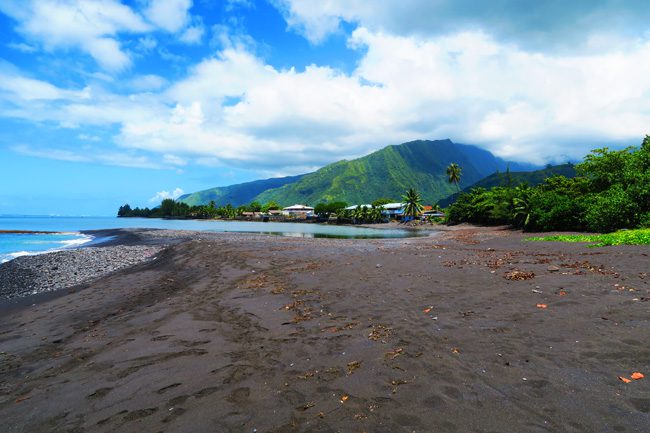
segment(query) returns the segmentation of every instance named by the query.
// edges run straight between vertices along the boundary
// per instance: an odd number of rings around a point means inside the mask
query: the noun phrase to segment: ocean
[[[81,246],[93,240],[91,236],[83,235],[80,231],[121,228],[150,228],[220,232],[235,232],[258,233],[297,237],[329,237],[354,239],[365,238],[398,238],[415,236],[414,232],[400,229],[377,229],[360,227],[296,223],[206,220],[171,220],[148,218],[86,217],[5,216],[0,216],[0,231],[35,231],[58,232],[51,234],[28,234],[0,233],[0,263],[22,255],[34,254]]]

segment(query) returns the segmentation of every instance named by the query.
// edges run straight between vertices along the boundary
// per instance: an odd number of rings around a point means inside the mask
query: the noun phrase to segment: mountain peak
[[[254,201],[262,203],[274,201],[282,205],[301,203],[312,205],[322,202],[344,201],[350,204],[367,203],[379,198],[398,200],[407,189],[412,187],[419,191],[424,201],[432,204],[456,192],[456,186],[449,183],[446,177],[446,168],[451,163],[458,163],[463,169],[460,186],[468,186],[492,173],[510,166],[511,170],[526,169],[519,164],[502,160],[486,150],[470,145],[455,143],[448,138],[440,140],[416,140],[398,145],[391,145],[363,157],[347,161],[339,161],[328,165],[314,172],[293,178],[270,179],[203,191],[183,198],[187,204],[206,203],[213,199],[219,206],[229,203],[236,206]]]

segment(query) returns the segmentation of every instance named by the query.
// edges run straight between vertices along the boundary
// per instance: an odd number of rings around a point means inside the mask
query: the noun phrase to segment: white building
[[[403,215],[404,211],[405,203],[389,203],[382,205],[383,209],[384,209],[382,213],[392,219],[400,219]]]
[[[315,208],[300,204],[296,204],[291,206],[283,208],[282,214],[288,216],[292,216],[305,217],[312,216]]]

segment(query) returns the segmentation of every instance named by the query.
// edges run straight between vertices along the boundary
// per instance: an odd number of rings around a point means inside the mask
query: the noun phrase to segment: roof
[[[355,205],[349,206],[344,209],[349,210],[353,210],[357,208],[358,207],[366,207],[370,209],[373,206],[370,204],[363,204],[359,205]]]
[[[294,204],[294,205],[287,207],[283,208],[284,211],[289,211],[293,210],[298,211],[313,211],[314,209],[315,208],[304,205],[298,204]]]
[[[405,204],[403,203],[388,203],[381,206],[386,210],[398,210],[404,207]]]

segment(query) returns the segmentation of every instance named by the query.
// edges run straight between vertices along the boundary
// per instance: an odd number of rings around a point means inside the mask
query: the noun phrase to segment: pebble
[[[63,289],[96,279],[110,273],[153,259],[165,246],[138,245],[134,246],[117,245],[115,246],[71,249],[44,254],[18,257],[0,265],[0,299],[6,299]]]

